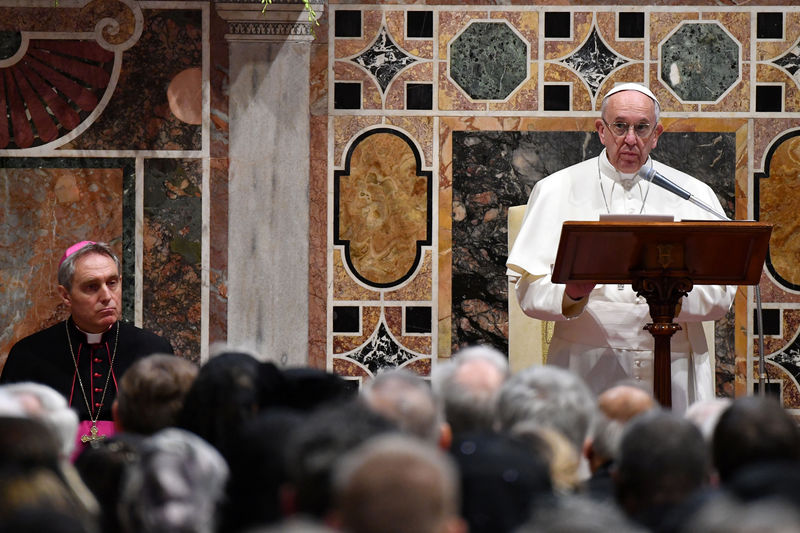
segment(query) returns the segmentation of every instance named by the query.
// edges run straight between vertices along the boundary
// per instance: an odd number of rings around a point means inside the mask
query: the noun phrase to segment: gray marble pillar
[[[217,11],[228,23],[230,70],[229,105],[230,142],[229,155],[228,343],[232,347],[253,351],[262,359],[290,366],[307,365],[308,336],[309,134],[309,83],[310,31],[302,4],[273,4],[262,15],[260,2],[217,4]]]

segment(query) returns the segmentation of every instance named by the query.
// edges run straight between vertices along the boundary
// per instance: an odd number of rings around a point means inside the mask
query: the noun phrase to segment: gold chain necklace
[[[76,374],[83,398],[85,402],[91,423],[90,434],[82,435],[81,442],[85,443],[96,440],[103,439],[105,435],[98,435],[97,424],[113,369],[113,365],[117,350],[120,326],[119,322],[117,322],[117,327],[114,346],[109,370],[97,412],[95,416],[93,416],[91,407],[83,385],[78,366],[77,360],[75,356],[71,340],[68,324],[69,320],[65,320],[65,325],[69,348],[74,363]]]

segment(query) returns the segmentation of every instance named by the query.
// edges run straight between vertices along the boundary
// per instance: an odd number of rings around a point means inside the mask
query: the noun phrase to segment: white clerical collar
[[[614,181],[623,187],[625,190],[629,190],[641,179],[637,173],[623,173],[618,170],[609,162],[606,149],[603,150],[599,157],[599,165],[601,173]],[[647,166],[650,161],[649,155],[648,160],[644,166]]]
[[[75,324],[76,329],[85,335],[86,335],[88,344],[97,344],[101,343],[104,332],[102,333],[92,333],[86,332],[82,330]]]

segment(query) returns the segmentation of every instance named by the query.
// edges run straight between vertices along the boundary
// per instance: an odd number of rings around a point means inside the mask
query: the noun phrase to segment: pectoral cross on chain
[[[106,435],[99,435],[98,430],[96,424],[93,423],[90,429],[90,434],[83,435],[80,439],[82,443],[86,443],[98,441],[104,439]]]

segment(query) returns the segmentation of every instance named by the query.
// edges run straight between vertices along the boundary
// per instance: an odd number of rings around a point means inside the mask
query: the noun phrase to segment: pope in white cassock
[[[557,172],[539,181],[531,193],[520,231],[507,261],[508,274],[515,283],[518,301],[525,314],[538,319],[556,322],[546,362],[573,370],[584,378],[596,394],[622,380],[635,379],[652,388],[654,339],[643,327],[651,321],[647,302],[633,291],[630,285],[598,285],[583,283],[554,284],[551,280],[551,268],[555,261],[562,223],[567,220],[584,221],[598,220],[599,214],[667,214],[677,219],[711,219],[712,215],[666,190],[637,176],[639,169],[651,167],[722,214],[720,202],[709,186],[682,172],[653,160],[649,156],[663,130],[659,120],[660,107],[653,93],[641,84],[626,83],[617,86],[606,95],[601,106],[601,117],[594,123],[604,148],[600,155]],[[683,328],[671,337],[672,410],[682,413],[692,402],[714,397],[713,375],[709,353],[701,322],[724,317],[732,302],[736,286],[695,286],[682,300],[676,321]]]

